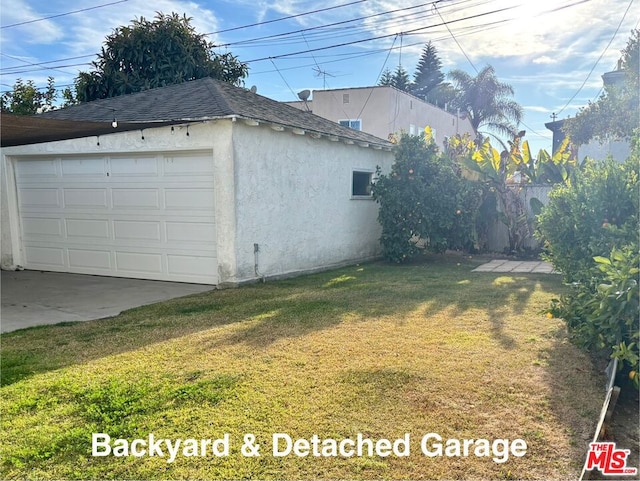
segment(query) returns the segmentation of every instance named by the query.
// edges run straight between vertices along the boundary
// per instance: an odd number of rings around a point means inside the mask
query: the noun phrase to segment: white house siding
[[[2,150],[3,166],[8,175],[4,178],[2,231],[9,234],[10,241],[2,243],[3,268],[18,266],[37,269],[214,284],[218,283],[216,208],[215,195],[222,195],[214,187],[214,158],[230,157],[229,125],[193,124],[186,136],[186,127],[164,127],[112,134],[103,136],[7,148]],[[59,202],[47,202],[39,197],[49,191]],[[94,206],[91,201],[98,194],[104,202]],[[78,202],[70,201],[74,194]]]
[[[373,200],[351,199],[352,170],[374,171],[379,164],[387,173],[394,159],[391,152],[331,141],[324,137],[317,139],[285,132],[274,132],[267,127],[250,127],[239,122],[234,125],[234,142],[237,229],[236,248],[238,263],[235,281],[255,278],[254,244],[258,244],[258,275],[275,276],[321,268],[370,258],[380,253],[379,243],[380,229],[377,219],[378,206]]]

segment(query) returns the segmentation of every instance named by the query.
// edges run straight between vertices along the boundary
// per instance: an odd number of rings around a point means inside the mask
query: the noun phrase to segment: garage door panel
[[[63,177],[76,176],[96,176],[103,177],[107,175],[106,163],[104,158],[68,158],[61,160],[61,171]]]
[[[115,220],[114,223],[114,238],[116,241],[133,239],[137,240],[160,241],[160,221]]]
[[[166,209],[183,209],[204,210],[209,211],[212,209],[214,200],[214,194],[213,189],[186,189],[182,188],[178,189],[169,188],[164,190],[165,198],[165,205]]]
[[[65,188],[63,192],[64,196],[64,201],[65,207],[80,208],[108,208],[107,197],[107,188]]]
[[[196,155],[177,155],[166,157],[164,165],[164,174],[170,176],[177,176],[186,175],[193,176],[194,174],[213,175],[213,161],[212,157],[208,157]]]
[[[130,177],[134,176],[157,177],[159,173],[157,157],[133,157],[115,157],[110,159],[110,174],[114,177]]]
[[[167,242],[190,242],[208,244],[215,241],[215,226],[213,222],[180,222],[166,221],[166,232]]]
[[[33,179],[44,180],[47,178],[58,178],[58,163],[55,159],[46,161],[40,160],[29,160],[25,159],[18,162],[15,169],[16,175],[24,179],[32,178]]]
[[[158,253],[154,254],[150,253],[116,251],[116,265],[118,270],[125,272],[140,272],[162,274],[163,270],[162,254]]]
[[[216,232],[214,210],[213,158],[211,152],[195,152],[187,155],[163,154],[122,154],[92,158],[76,156],[17,160],[15,166],[25,267],[82,273],[217,284]]]
[[[211,275],[212,272],[217,272],[217,259],[213,257],[202,256],[176,255],[169,254],[167,257],[168,263],[168,271],[172,274],[184,274],[206,276]]]
[[[111,259],[111,253],[109,250],[95,249],[80,249],[70,248],[68,251],[69,265],[70,269],[83,269],[85,268],[94,270],[97,269],[107,272],[112,270]]]
[[[43,267],[66,267],[65,258],[64,248],[31,246],[26,246],[24,250],[26,262],[26,266]]]
[[[28,239],[38,239],[42,237],[46,237],[53,239],[62,240],[62,221],[58,218],[34,217],[26,216],[22,218],[22,229],[24,237]]]
[[[62,206],[61,205],[61,198],[59,190],[56,188],[18,188],[19,202],[19,206],[22,208],[28,208],[32,207],[50,209]]]
[[[114,188],[111,190],[112,200],[112,204],[114,208],[123,209],[160,209],[160,200],[159,189],[123,188]]]
[[[67,218],[65,223],[66,227],[67,238],[72,241],[76,238],[84,238],[101,239],[106,240],[110,239],[109,222],[107,219],[71,219]],[[76,243],[82,239],[75,239]]]

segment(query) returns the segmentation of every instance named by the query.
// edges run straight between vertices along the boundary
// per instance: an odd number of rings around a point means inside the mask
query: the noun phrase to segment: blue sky
[[[329,0],[322,3],[306,0],[153,0],[63,0],[2,0],[0,23],[0,80],[2,92],[10,89],[17,78],[32,80],[40,87],[45,86],[47,77],[53,76],[58,86],[69,85],[80,70],[88,71],[107,34],[137,17],[153,18],[155,12],[187,14],[199,33],[207,33],[221,53],[230,51],[242,61],[249,62],[250,73],[245,86],[256,86],[259,94],[283,101],[296,100],[296,93],[304,89],[374,86],[384,68],[394,69],[400,64],[412,74],[424,43],[432,40],[443,63],[443,72],[459,68],[473,74],[487,64],[494,66],[499,79],[514,86],[516,100],[525,108],[524,128],[533,150],[551,149],[551,133],[544,126],[554,111],[561,119],[574,114],[578,108],[597,98],[602,86],[601,73],[613,70],[633,28],[639,28],[640,10],[635,0],[443,0],[427,2],[416,0],[399,2],[392,0]]]

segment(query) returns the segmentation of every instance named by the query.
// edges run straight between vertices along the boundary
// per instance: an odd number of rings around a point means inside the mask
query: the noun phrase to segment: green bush
[[[543,239],[547,258],[573,285],[571,292],[554,301],[548,312],[565,320],[573,340],[579,345],[592,351],[605,353],[619,359],[621,368],[630,373],[629,377],[638,388],[638,368],[640,333],[640,299],[638,287],[639,262],[639,224],[638,165],[640,146],[636,141],[631,157],[622,165],[611,160],[601,162],[588,162],[572,176],[568,184],[556,187],[551,194],[549,203],[538,217],[538,235]]]
[[[537,219],[537,237],[543,241],[546,260],[550,261],[563,275],[566,281],[573,282],[588,279],[593,275],[593,258],[597,256],[608,256],[613,249],[636,243],[638,238],[638,155],[633,155],[624,165],[611,160],[600,162],[588,162],[576,172],[567,184],[558,184],[551,193],[549,202]]]
[[[389,175],[382,175],[378,169],[377,179],[373,187],[373,196],[380,206],[378,219],[382,227],[381,242],[385,258],[394,262],[405,262],[427,251],[442,252],[448,248],[468,249],[474,246],[474,228],[480,194],[479,190],[461,176],[453,161],[439,153],[436,144],[429,138],[403,134],[396,148],[394,165]]]
[[[602,278],[595,278],[590,282],[574,284],[572,292],[553,302],[550,312],[555,316],[566,320],[570,334],[577,344],[592,351],[612,351],[611,358],[618,358],[625,371],[637,373],[639,361],[640,325],[640,294],[638,280],[640,257],[637,244],[622,249],[614,249],[609,257],[598,257],[594,259]],[[630,377],[638,388],[638,375]]]

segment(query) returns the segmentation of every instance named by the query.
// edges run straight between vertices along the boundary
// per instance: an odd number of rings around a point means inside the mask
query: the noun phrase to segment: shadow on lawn
[[[509,315],[523,312],[533,291],[546,284],[541,275],[513,276],[470,272],[479,263],[456,257],[432,257],[421,263],[404,266],[375,263],[349,267],[298,278],[220,291],[213,291],[127,311],[113,318],[79,323],[66,323],[22,330],[3,335],[2,352],[2,385],[7,385],[37,374],[129,351],[233,323],[245,323],[247,327],[242,327],[208,348],[218,349],[227,344],[245,343],[256,348],[266,347],[281,338],[296,337],[335,326],[347,317],[363,322],[375,317],[394,316],[400,320],[407,314],[423,307],[426,318],[447,309],[454,315],[473,308],[482,308],[492,325],[492,333],[505,348],[514,349],[517,343],[504,331]]]

